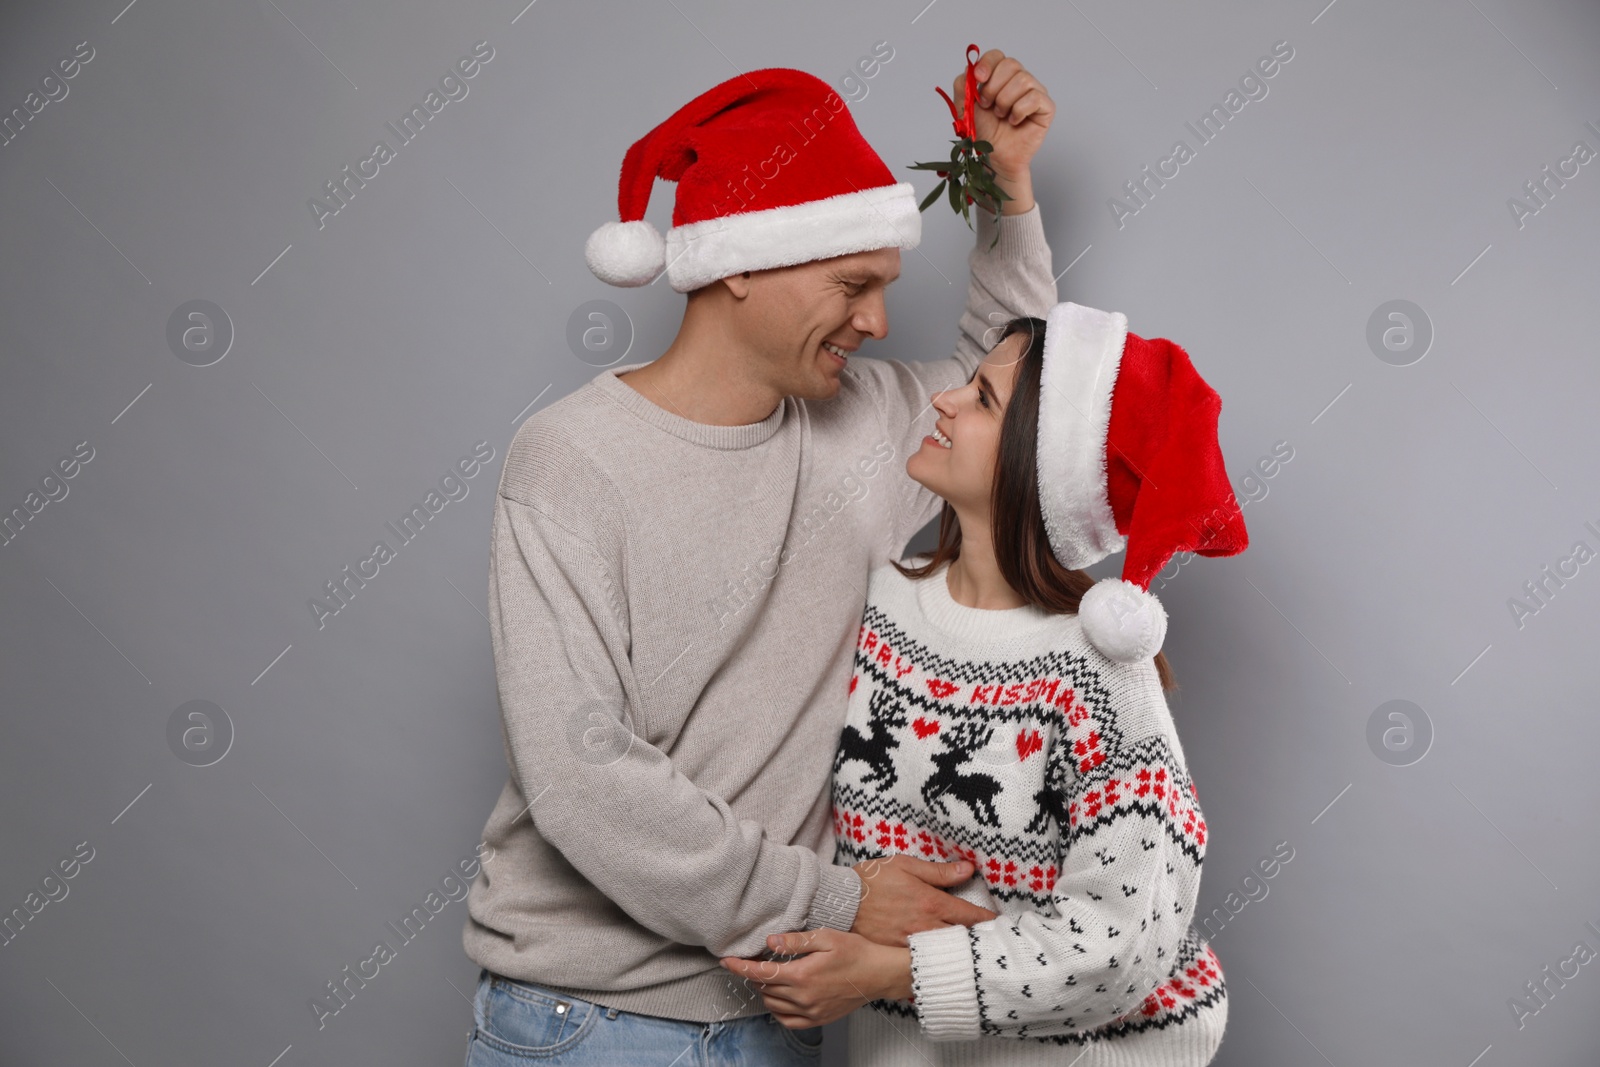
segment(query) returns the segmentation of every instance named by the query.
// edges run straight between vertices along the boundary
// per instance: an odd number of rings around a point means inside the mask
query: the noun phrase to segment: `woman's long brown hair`
[[[1050,613],[1076,613],[1082,596],[1096,581],[1085,571],[1065,568],[1054,555],[1044,523],[1037,484],[1037,429],[1046,322],[1036,317],[1018,317],[1006,324],[997,344],[1018,333],[1027,333],[1028,342],[1016,372],[1016,381],[1002,421],[991,499],[992,540],[998,566],[1007,583],[1030,605]],[[937,544],[929,562],[917,567],[891,561],[902,575],[921,580],[960,555],[961,533],[958,517],[948,501],[941,508]],[[1157,651],[1154,661],[1163,691],[1172,691],[1178,687],[1163,651]]]

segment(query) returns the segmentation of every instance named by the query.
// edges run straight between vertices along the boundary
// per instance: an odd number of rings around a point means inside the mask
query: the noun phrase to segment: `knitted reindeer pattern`
[[[909,1001],[877,1000],[870,1007],[889,1017],[920,1021],[923,1036],[936,1041],[996,1036],[1068,1045],[1123,1041],[1153,1030],[1219,1028],[1226,1015],[1226,992],[1219,961],[1191,923],[1208,833],[1153,663],[1114,664],[1089,645],[1075,616],[1031,614],[1019,626],[1016,612],[997,612],[994,632],[954,634],[928,620],[915,583],[886,565],[874,572],[858,637],[846,722],[834,765],[833,820],[839,865],[898,853],[936,861],[966,859],[974,864],[989,895],[962,893],[1002,914],[997,920],[912,934],[914,996]],[[945,583],[943,570],[922,581]]]

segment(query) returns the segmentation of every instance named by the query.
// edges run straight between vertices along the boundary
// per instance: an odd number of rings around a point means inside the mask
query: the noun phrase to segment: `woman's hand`
[[[1044,86],[1015,59],[994,48],[981,55],[974,68],[980,84],[975,119],[976,138],[994,145],[987,158],[995,171],[997,184],[1015,199],[1002,202],[1002,214],[1019,214],[1033,208],[1030,162],[1041,146],[1057,108]],[[954,80],[957,108],[964,111],[965,71]]]
[[[793,1029],[815,1027],[840,1019],[874,999],[910,999],[912,992],[910,948],[880,945],[859,935],[828,928],[770,936],[767,943],[774,952],[803,955],[798,959],[783,963],[726,956],[719,961],[727,970],[750,980],[761,993],[767,1010],[782,1024]]]

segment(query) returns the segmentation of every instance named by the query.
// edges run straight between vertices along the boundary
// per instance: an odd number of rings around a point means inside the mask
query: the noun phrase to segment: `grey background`
[[[628,360],[652,358],[671,339],[683,301],[665,285],[614,291],[584,268],[582,240],[615,212],[616,173],[626,146],[687,99],[740,70],[796,65],[839,85],[863,131],[896,170],[947,143],[948,117],[932,86],[950,84],[969,39],[1019,55],[1061,105],[1035,176],[1064,298],[1127,312],[1134,332],[1179,340],[1225,400],[1220,436],[1253,538],[1242,557],[1191,562],[1156,584],[1174,620],[1166,647],[1184,688],[1172,703],[1211,831],[1201,908],[1218,908],[1280,841],[1295,857],[1211,939],[1229,979],[1232,1018],[1217,1064],[1593,1065],[1600,1056],[1600,964],[1589,963],[1520,1028],[1507,1001],[1600,927],[1595,706],[1600,564],[1589,563],[1519,629],[1506,602],[1600,524],[1595,353],[1600,161],[1586,165],[1519,229],[1506,202],[1581,139],[1600,151],[1600,10],[1586,2],[995,3],[756,5],[680,0],[629,4],[186,2],[6,6],[0,41],[0,110],[10,112],[82,40],[96,55],[0,153],[4,386],[0,393],[0,511],[11,512],[83,440],[95,455],[0,553],[4,717],[0,722],[0,911],[13,909],[83,840],[95,856],[0,954],[0,1062],[20,1064],[458,1064],[476,969],[459,947],[465,904],[453,902],[320,1032],[307,1002],[472,850],[505,773],[484,604],[491,492],[517,423],[596,373],[566,345],[568,315],[588,299],[614,300],[635,328]],[[867,352],[920,360],[950,351],[972,235],[941,207],[890,295],[891,337]],[[306,604],[482,439],[496,458],[322,630]],[[495,51],[468,88],[319,231],[307,204],[482,39]],[[1119,229],[1108,204],[1280,40],[1295,54],[1223,131]],[[201,769],[179,759],[166,734],[174,709],[194,699],[220,705],[236,732],[225,758]],[[220,362],[192,367],[167,345],[168,316],[196,298],[224,308],[236,335]],[[1395,367],[1368,348],[1368,316],[1394,298],[1420,305],[1435,333],[1424,359]],[[1420,706],[1434,734],[1422,761],[1395,767],[1366,740],[1373,710],[1395,698]],[[843,81],[878,40],[895,53],[869,82]],[[1242,479],[1282,440],[1294,458],[1246,487]],[[672,187],[658,184],[648,217],[667,228]]]

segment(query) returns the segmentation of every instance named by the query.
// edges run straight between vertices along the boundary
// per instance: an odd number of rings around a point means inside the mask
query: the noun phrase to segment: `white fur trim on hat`
[[[664,238],[649,221],[639,220],[627,222],[608,221],[590,234],[585,246],[585,258],[592,272],[602,280],[613,285],[633,287],[645,285],[658,276],[666,263]]]
[[[666,236],[667,275],[674,290],[684,293],[739,272],[787,266],[885,247],[915,248],[921,240],[921,215],[912,183],[905,182],[846,193],[800,204],[732,214],[672,228]]]
[[[1038,418],[1037,468],[1041,509],[1054,555],[1069,569],[1081,569],[1125,547],[1126,536],[1118,533],[1108,495],[1106,450],[1113,390],[1127,333],[1127,317],[1121,312],[1107,312],[1064,301],[1054,306],[1047,315]]]
[[[1119,578],[1105,578],[1098,581],[1081,598],[1078,614],[1087,638],[1106,658],[1119,663],[1130,663],[1153,657],[1161,649],[1167,629],[1167,614],[1157,598],[1137,585]]]

